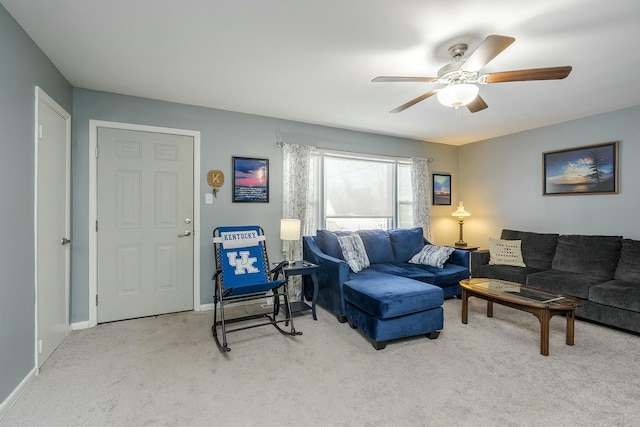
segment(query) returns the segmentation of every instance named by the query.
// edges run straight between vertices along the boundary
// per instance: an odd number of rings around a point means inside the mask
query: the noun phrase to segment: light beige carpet
[[[316,425],[321,426],[627,426],[640,425],[640,337],[577,320],[575,346],[565,346],[565,318],[553,317],[549,357],[539,355],[539,323],[532,315],[496,305],[494,319],[485,318],[485,302],[471,299],[469,325],[460,323],[460,300],[445,301],[445,329],[436,341],[421,337],[393,342],[378,352],[359,333],[320,308],[317,322],[308,314],[296,317],[296,328],[305,334],[291,339],[280,334],[271,326],[230,334],[231,354],[221,355],[210,336],[211,312],[191,312],[105,324],[92,329],[73,332],[50,358],[22,396],[0,422],[0,426],[280,426]]]

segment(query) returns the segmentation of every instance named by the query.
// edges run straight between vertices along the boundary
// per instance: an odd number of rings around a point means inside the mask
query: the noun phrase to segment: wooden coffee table
[[[567,320],[566,329],[566,345],[574,346],[574,331],[575,309],[582,305],[582,301],[576,298],[550,292],[539,289],[502,280],[482,278],[464,279],[460,283],[462,290],[462,324],[468,324],[468,297],[476,297],[487,301],[487,317],[493,317],[493,302],[531,313],[538,318],[541,324],[540,347],[540,353],[546,357],[549,353],[549,325],[551,317],[557,314],[565,314]]]

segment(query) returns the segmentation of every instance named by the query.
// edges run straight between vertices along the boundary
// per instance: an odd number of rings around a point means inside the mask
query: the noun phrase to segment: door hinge
[[[95,226],[95,231],[98,232],[98,222],[96,219]]]
[[[96,145],[95,150],[95,157],[98,158],[99,156],[99,146]]]
[[[38,138],[41,139],[43,138],[43,127],[40,123],[38,126]]]
[[[96,300],[95,305],[98,306],[98,296],[96,293]]]

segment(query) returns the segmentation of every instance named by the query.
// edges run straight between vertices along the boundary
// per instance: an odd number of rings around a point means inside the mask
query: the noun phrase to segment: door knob
[[[186,223],[184,224],[189,224],[191,223],[191,219],[187,217],[188,218],[185,218],[184,222]]]
[[[184,230],[186,231],[182,234],[179,234],[178,237],[187,237],[191,235],[192,233],[192,232],[188,230]]]
[[[69,239],[65,237],[63,238],[62,238],[60,242],[63,246],[71,243],[70,239]]]

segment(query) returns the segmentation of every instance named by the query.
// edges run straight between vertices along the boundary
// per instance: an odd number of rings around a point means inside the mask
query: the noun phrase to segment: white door
[[[193,150],[194,142],[191,136],[167,134],[100,127],[98,131],[97,192],[97,319],[98,323],[193,309]]]
[[[37,324],[37,353],[38,367],[42,366],[67,335],[69,322],[69,211],[70,205],[69,182],[70,116],[43,92],[37,89],[38,107],[37,122],[36,185],[36,260]]]

